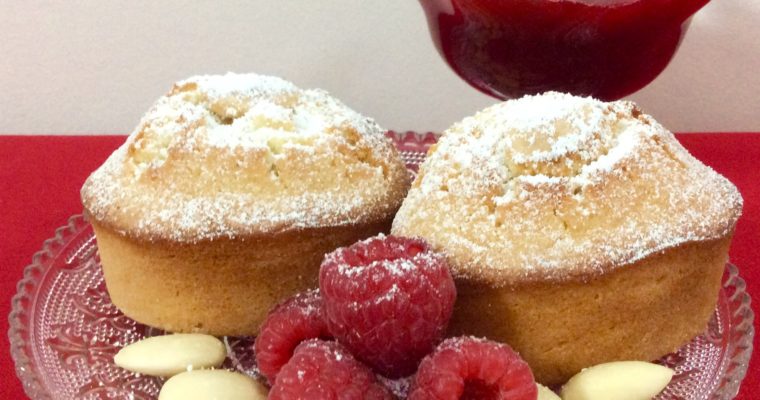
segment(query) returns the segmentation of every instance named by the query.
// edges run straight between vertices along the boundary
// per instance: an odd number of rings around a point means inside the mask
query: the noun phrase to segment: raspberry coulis
[[[661,73],[674,55],[684,34],[690,17],[710,0],[420,0],[426,12],[432,36],[439,51],[456,73],[481,91],[502,98],[515,98],[550,90],[593,96],[603,100],[614,100],[641,89]]]

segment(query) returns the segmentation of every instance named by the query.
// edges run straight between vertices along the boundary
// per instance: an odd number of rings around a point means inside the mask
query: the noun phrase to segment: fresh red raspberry
[[[296,349],[290,361],[283,366],[268,396],[269,400],[381,400],[390,400],[394,398],[390,391],[380,384],[371,370],[365,365],[356,360],[340,343],[313,339],[301,343]]]
[[[322,312],[322,302],[318,289],[303,293],[299,293],[276,306],[269,314],[263,324],[254,344],[255,358],[260,371],[272,385],[275,381],[276,377],[282,366],[288,362],[292,355],[294,350],[302,341],[315,338],[331,339]]]
[[[412,382],[408,398],[410,400],[444,400],[467,399],[494,400],[499,399],[522,400],[536,400],[538,395],[537,388],[530,367],[508,345],[482,339],[467,337],[459,337],[444,340],[434,352],[423,359]]]
[[[325,318],[330,332],[359,359],[387,377],[398,378],[412,374],[423,357],[431,352],[442,337],[452,313],[456,294],[455,285],[444,258],[434,253],[423,240],[381,235],[356,243],[348,248],[340,248],[327,255],[321,266],[320,282]]]

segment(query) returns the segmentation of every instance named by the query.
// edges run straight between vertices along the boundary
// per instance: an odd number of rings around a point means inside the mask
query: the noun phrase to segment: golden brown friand
[[[715,305],[730,242],[743,202],[734,185],[688,154],[672,134],[630,102],[607,103],[555,92],[500,103],[450,127],[431,150],[393,224],[393,234],[422,237],[447,255],[457,281],[458,297],[451,328],[453,334],[475,334],[510,343],[529,362],[538,380],[546,384],[559,384],[584,367],[614,360],[652,360],[674,350],[704,330]]]
[[[180,82],[156,102],[124,144],[87,181],[81,191],[86,214],[94,226],[108,290],[114,304],[128,316],[140,322],[175,332],[199,331],[218,335],[253,335],[271,307],[289,295],[316,286],[317,271],[324,253],[387,229],[408,188],[408,174],[395,148],[375,122],[358,114],[322,90],[303,90],[282,79],[252,74],[218,76],[197,76]]]

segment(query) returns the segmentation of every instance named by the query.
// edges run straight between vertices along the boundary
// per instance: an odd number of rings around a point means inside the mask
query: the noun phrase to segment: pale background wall
[[[495,101],[470,88],[448,69],[433,48],[420,7],[415,0],[355,0],[129,1],[0,1],[0,133],[129,133],[148,106],[175,81],[193,74],[252,71],[283,76],[301,86],[325,88],[357,110],[375,118],[385,127],[395,129],[438,130]],[[671,129],[679,131],[760,131],[760,0],[713,0],[694,20],[686,40],[674,62],[658,80],[632,98]]]

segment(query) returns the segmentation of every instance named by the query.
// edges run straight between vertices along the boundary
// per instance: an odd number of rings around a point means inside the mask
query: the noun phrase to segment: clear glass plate
[[[112,361],[114,354],[124,345],[145,337],[162,333],[127,318],[111,303],[105,288],[92,229],[81,215],[74,215],[67,225],[58,229],[54,237],[44,242],[42,250],[35,254],[31,265],[27,267],[12,302],[9,336],[17,373],[28,396],[33,400],[54,399],[58,400],[155,399],[163,380],[131,373],[116,367]],[[706,332],[681,348],[678,352],[663,357],[659,362],[675,369],[677,375],[658,399],[726,400],[735,397],[746,371],[752,348],[753,318],[749,296],[735,266],[728,264],[723,279],[723,285],[715,311]],[[436,139],[435,135],[408,132],[391,135],[413,174],[428,148]],[[225,341],[230,355],[224,366],[255,376],[259,375],[253,362],[252,339],[226,337]],[[405,386],[400,382],[388,382],[397,390]]]

